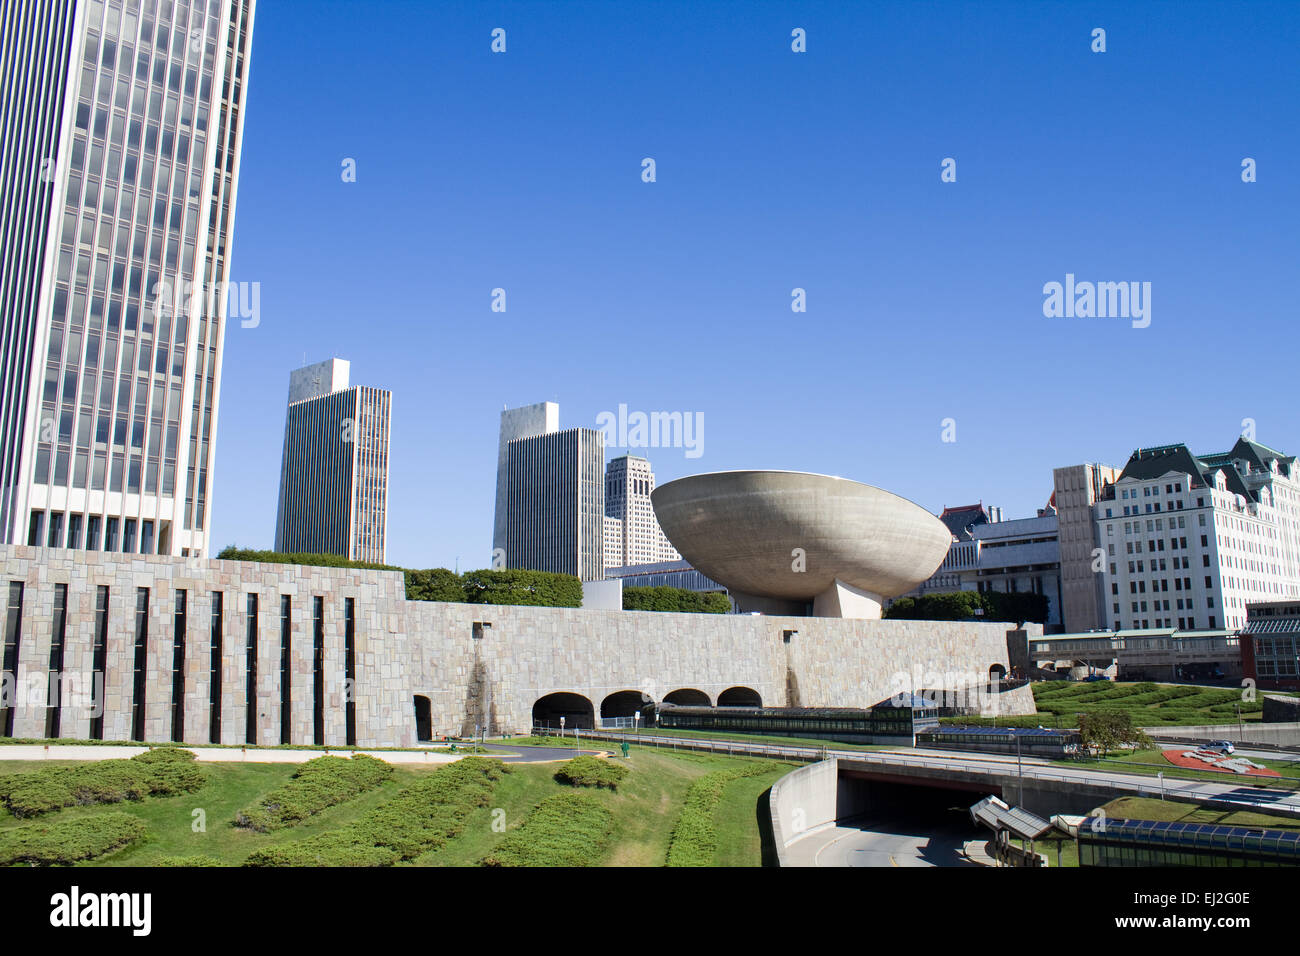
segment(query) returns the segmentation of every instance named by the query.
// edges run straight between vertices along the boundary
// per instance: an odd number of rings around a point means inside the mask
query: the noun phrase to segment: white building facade
[[[655,487],[655,477],[649,460],[637,456],[624,455],[608,461],[605,472],[605,568],[612,568],[681,560],[680,556],[663,532],[655,515],[650,496]]]
[[[1300,468],[1294,458],[1242,437],[1228,453],[1194,457],[1183,444],[1136,450],[1118,479],[1094,506],[1098,541],[1104,549],[1103,588],[1108,627],[1114,628],[1176,627],[1188,630],[1244,627],[1248,603],[1300,599]]]
[[[0,542],[188,557],[208,552],[213,462],[229,287],[227,278],[255,0],[36,0],[3,7],[3,94],[0,105],[5,151],[0,167],[0,302],[5,323],[0,349]]]

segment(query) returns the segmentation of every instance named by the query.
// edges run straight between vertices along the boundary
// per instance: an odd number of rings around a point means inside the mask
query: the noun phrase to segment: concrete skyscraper
[[[656,519],[650,496],[655,487],[655,477],[649,461],[642,457],[626,454],[609,461],[605,473],[605,533],[604,558],[606,567],[611,568],[680,560],[681,556],[671,544]]]
[[[280,552],[337,554],[353,561],[385,563],[389,439],[391,416],[391,393],[383,389],[349,385],[350,363],[336,358],[291,372],[275,544]]]
[[[1062,600],[1061,615],[1064,629],[1072,633],[1104,627],[1107,619],[1103,580],[1096,553],[1099,546],[1093,506],[1120,476],[1120,469],[1102,464],[1086,463],[1054,469],[1053,476],[1054,485],[1053,502],[1057,512]]]
[[[559,408],[556,402],[544,402],[513,409],[503,409],[500,420],[495,512],[494,517],[493,550],[493,566],[506,566],[505,555],[507,544],[507,517],[509,509],[507,456],[509,443],[516,439],[556,433],[559,429]]]
[[[227,281],[255,0],[27,0],[0,4],[0,130],[0,521],[0,542],[196,556],[208,552],[212,474],[226,315]],[[242,316],[256,322],[256,308]]]
[[[492,566],[574,574],[585,580],[603,580],[604,566],[604,434],[597,430],[582,428],[558,430],[559,405],[549,402],[502,411],[500,434]]]

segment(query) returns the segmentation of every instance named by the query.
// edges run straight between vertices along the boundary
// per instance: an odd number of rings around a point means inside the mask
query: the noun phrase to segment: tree
[[[1102,709],[1079,714],[1079,731],[1083,747],[1090,750],[1100,750],[1103,757],[1107,756],[1111,750],[1129,746],[1144,749],[1152,747],[1152,741],[1144,731],[1133,723],[1133,717],[1130,711],[1118,709]]]

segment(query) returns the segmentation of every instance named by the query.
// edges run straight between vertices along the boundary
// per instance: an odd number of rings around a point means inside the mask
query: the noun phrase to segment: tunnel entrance
[[[736,686],[724,690],[718,697],[718,707],[734,706],[739,707],[762,707],[762,701],[758,692],[748,687]]]
[[[962,850],[968,841],[987,841],[992,833],[971,820],[968,808],[991,791],[955,781],[953,786],[904,783],[841,773],[837,795],[837,827],[845,831],[857,831],[841,843],[844,859],[840,865],[861,866],[932,865],[937,866],[972,865]]]
[[[425,742],[433,740],[432,727],[431,701],[428,697],[420,695],[414,695],[414,704],[417,741]]]
[[[623,690],[606,696],[602,702],[600,712],[602,723],[605,727],[626,726],[635,726],[632,721],[633,715],[639,714],[640,718],[638,722],[640,726],[648,726],[653,722],[655,710],[655,702],[640,691]]]
[[[592,702],[584,696],[568,692],[558,692],[546,695],[535,702],[532,709],[532,724],[537,727],[560,730],[560,717],[565,717],[564,729],[568,730],[573,728],[594,729],[595,723],[594,708]]]
[[[692,688],[683,688],[672,691],[665,696],[664,701],[666,703],[682,706],[711,706],[711,701],[709,695],[702,691]]]

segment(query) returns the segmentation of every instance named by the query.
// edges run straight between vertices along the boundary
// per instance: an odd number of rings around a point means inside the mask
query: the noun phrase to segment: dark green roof
[[[1235,465],[1236,460],[1245,460],[1254,469],[1270,472],[1274,461],[1288,469],[1295,460],[1295,456],[1288,456],[1261,444],[1241,437],[1229,451],[1195,457],[1183,443],[1136,449],[1119,477],[1140,480],[1153,480],[1171,472],[1191,475],[1195,481],[1209,487],[1215,485],[1214,472],[1222,472],[1229,491],[1253,501],[1258,501],[1258,495],[1246,486]]]

